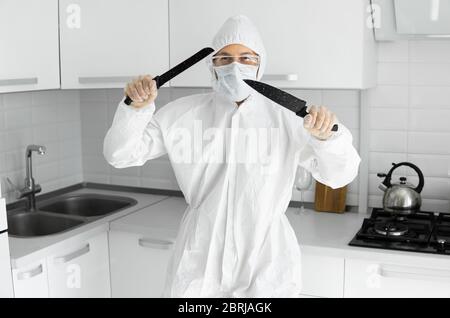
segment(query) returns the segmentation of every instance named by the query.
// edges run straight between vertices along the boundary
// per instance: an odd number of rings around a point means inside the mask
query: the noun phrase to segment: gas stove
[[[370,217],[364,220],[361,228],[348,245],[354,246],[386,249],[450,255],[450,215],[446,214],[421,211],[411,215],[405,216],[394,216],[390,213],[378,208],[374,208]]]

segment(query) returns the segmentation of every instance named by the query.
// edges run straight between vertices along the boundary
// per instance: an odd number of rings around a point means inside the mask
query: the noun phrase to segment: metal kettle
[[[412,214],[419,211],[422,203],[420,192],[422,191],[424,184],[424,176],[420,169],[414,164],[407,162],[402,162],[397,164],[393,163],[393,166],[390,170],[387,175],[384,173],[378,173],[377,176],[384,179],[378,188],[384,191],[383,203],[383,207],[385,211],[393,213],[393,214],[406,215]],[[409,183],[405,182],[407,181],[406,177],[400,177],[400,182],[392,184],[391,182],[392,172],[401,166],[407,166],[415,170],[419,178],[419,184],[415,187]]]

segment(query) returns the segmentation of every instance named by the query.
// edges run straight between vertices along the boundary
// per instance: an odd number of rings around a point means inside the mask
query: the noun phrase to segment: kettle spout
[[[387,188],[387,187],[384,183],[380,183],[378,187],[381,191],[386,192]]]
[[[386,191],[388,187],[386,184],[386,180],[389,179],[390,181],[390,175],[389,177],[384,173],[377,173],[377,176],[380,178],[386,178],[383,181],[378,187],[381,191],[386,192]]]

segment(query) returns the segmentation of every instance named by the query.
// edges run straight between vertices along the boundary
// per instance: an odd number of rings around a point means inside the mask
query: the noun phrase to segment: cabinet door
[[[0,233],[0,283],[0,298],[6,298],[13,297],[13,288],[11,272],[10,259],[9,249],[8,234],[5,232]],[[2,209],[1,205],[5,203],[0,198],[0,213],[2,213]]]
[[[344,259],[342,258],[318,255],[302,252],[302,292],[300,297],[304,297],[306,295],[320,297],[341,298],[343,297],[344,277]]]
[[[155,76],[168,69],[169,62],[168,29],[168,0],[117,0],[113,1],[105,0],[60,0],[60,22],[61,62],[61,88],[99,88],[124,87],[125,83],[131,78],[140,74],[150,74]]]
[[[48,291],[47,268],[46,261],[47,260],[43,259],[39,261],[17,269],[13,269],[12,274],[13,274],[14,296],[17,298],[47,298],[49,295]]]
[[[48,268],[49,292],[50,297],[110,297],[109,262],[107,233],[104,232],[87,241],[71,244],[62,251],[47,258]]]
[[[319,298],[321,297],[308,295],[301,294],[300,295],[299,293],[298,298]]]
[[[200,0],[170,0],[170,61],[172,66],[201,48],[210,45],[213,37],[223,23],[228,17],[239,14],[245,14],[255,23],[265,44],[267,55],[267,66],[263,80],[274,85],[282,87],[317,88],[362,88],[374,84],[375,50],[372,31],[366,27],[366,19],[370,17],[366,11],[369,1],[353,0],[342,1],[328,0],[285,0],[281,1],[265,0],[234,0],[222,1]],[[199,63],[171,81],[171,86],[210,86],[211,75],[205,63]]]
[[[445,269],[416,267],[407,265],[380,263],[361,260],[346,260],[345,269],[345,288],[344,293],[345,297],[392,297],[396,298],[413,297],[450,297],[450,269]]]
[[[151,297],[155,298],[162,297],[164,289],[169,260],[173,252],[173,246],[174,242],[171,240],[116,231],[110,231],[110,256],[112,297]]]
[[[59,88],[59,57],[58,34],[58,0],[1,0],[0,6],[0,93],[31,90]]]

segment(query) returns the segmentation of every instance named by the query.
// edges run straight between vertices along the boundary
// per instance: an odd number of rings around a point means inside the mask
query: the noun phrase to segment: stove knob
[[[444,239],[438,239],[437,242],[439,245],[439,247],[437,247],[441,250],[445,250],[446,240]]]

